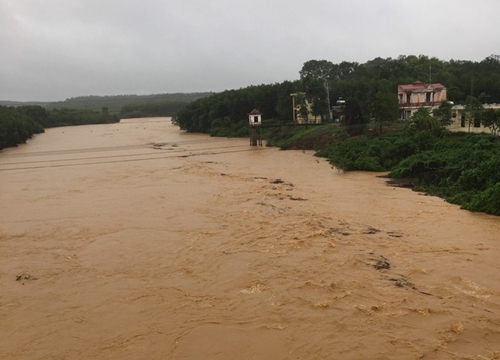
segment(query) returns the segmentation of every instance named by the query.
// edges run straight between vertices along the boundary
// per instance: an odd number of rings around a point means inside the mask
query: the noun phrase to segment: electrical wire
[[[197,150],[192,150],[187,154],[178,150],[174,153],[170,151],[165,154],[150,153],[148,154],[129,154],[109,156],[85,158],[55,159],[57,160],[46,160],[39,162],[32,162],[10,163],[0,164],[0,171],[31,170],[36,169],[55,168],[75,166],[93,165],[119,163],[158,160],[172,158],[184,158],[196,156],[213,155],[253,151],[258,150],[264,150],[264,148],[249,149],[247,145],[236,145],[234,146],[228,146],[209,148],[205,148]],[[142,157],[131,159],[123,159],[100,161],[78,162],[82,160],[94,160],[140,156],[147,155],[146,157]],[[41,162],[50,164],[19,167],[18,166],[12,167],[1,168],[3,166],[34,164],[40,164]],[[64,162],[66,161],[74,161],[78,163],[61,164],[58,162]],[[215,150],[226,150],[224,151],[213,151]],[[240,149],[231,149],[233,148],[242,148]]]

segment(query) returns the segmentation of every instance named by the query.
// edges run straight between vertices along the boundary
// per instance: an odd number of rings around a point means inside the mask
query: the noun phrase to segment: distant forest
[[[64,101],[51,103],[35,102],[18,102],[0,101],[0,149],[15,146],[26,141],[34,134],[42,132],[44,128],[75,125],[100,124],[117,122],[123,118],[130,118],[164,116],[172,116],[190,102],[210,95],[211,93],[177,93],[173,94],[163,94],[142,96],[136,95],[108,96],[91,96],[71,98]]]
[[[328,103],[334,106],[340,97],[345,101],[346,121],[345,125],[353,126],[365,123],[375,117],[393,117],[398,110],[397,101],[397,86],[419,80],[425,83],[441,83],[448,88],[448,99],[458,104],[466,101],[468,97],[475,97],[482,103],[500,103],[500,55],[492,55],[479,62],[460,60],[443,61],[434,57],[409,55],[396,58],[376,58],[362,64],[355,62],[343,62],[336,64],[326,60],[312,60],[305,62],[299,72],[300,80],[267,85],[252,86],[237,90],[229,90],[196,100],[180,110],[172,121],[183,129],[189,131],[228,135],[246,133],[241,126],[246,126],[248,113],[255,107],[263,114],[263,121],[276,120],[290,123],[293,117],[291,93],[302,93],[311,105],[313,115],[325,120],[325,115],[328,111]]]
[[[169,112],[161,116],[171,116],[181,107],[195,100],[211,95],[212,93],[202,92],[204,93],[178,93],[164,94],[142,95],[128,95],[106,96],[84,96],[69,98],[63,101],[53,102],[28,102],[0,101],[0,106],[19,106],[36,105],[41,106],[48,110],[59,109],[71,109],[101,111],[105,107],[110,114],[120,114],[125,106],[128,112],[135,108],[144,108],[145,105],[150,105],[152,109],[162,105],[171,105],[164,108]]]

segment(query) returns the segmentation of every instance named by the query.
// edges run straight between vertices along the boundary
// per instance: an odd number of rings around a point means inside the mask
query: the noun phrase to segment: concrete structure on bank
[[[311,104],[307,99],[306,94],[307,93],[300,92],[289,94],[292,98],[293,120],[295,124],[321,124],[321,117],[316,116],[312,115]],[[304,114],[306,111],[300,111],[305,108],[307,111],[307,116]]]
[[[451,131],[459,131],[477,133],[492,133],[488,127],[484,127],[479,120],[472,124],[468,124],[465,113],[465,105],[454,105],[452,108],[452,115],[453,123],[446,128]],[[483,104],[483,109],[491,109],[500,110],[500,104]]]
[[[413,115],[420,107],[430,108],[431,109],[440,105],[442,101],[447,100],[447,90],[445,86],[439,83],[430,84],[426,84],[420,81],[415,81],[414,83],[405,85],[398,85],[398,97],[401,116],[401,119],[406,119]]]
[[[447,90],[445,86],[439,83],[429,84],[422,83],[421,81],[416,81],[411,84],[398,86],[398,97],[401,117],[400,118],[404,120],[410,117],[421,107],[428,108],[431,112],[440,106],[442,101],[447,101]],[[459,131],[477,133],[491,133],[490,129],[482,125],[480,121],[470,124],[467,121],[465,111],[465,105],[453,105],[452,110],[452,115],[453,123],[446,128],[451,131]],[[483,104],[484,109],[491,109],[500,110],[500,104]]]

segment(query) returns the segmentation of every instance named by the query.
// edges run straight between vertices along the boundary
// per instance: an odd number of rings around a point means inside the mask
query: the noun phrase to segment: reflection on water
[[[250,148],[247,139],[223,139],[181,132],[166,119],[135,119],[117,124],[50,129],[21,147],[0,152],[0,359],[441,359],[492,359],[500,357],[500,275],[498,262],[500,223],[496,217],[466,212],[439,199],[384,185],[384,180],[370,173],[341,173],[308,152],[294,151],[283,152],[273,148]]]

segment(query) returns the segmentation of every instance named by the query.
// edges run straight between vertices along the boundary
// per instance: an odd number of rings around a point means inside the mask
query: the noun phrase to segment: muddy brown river
[[[391,187],[373,173],[341,173],[309,152],[249,146],[248,139],[211,138],[205,135],[183,133],[166,118],[125,120],[117,124],[48,129],[21,147],[0,151],[0,359],[488,359],[500,359],[500,218],[465,211],[436,197],[425,196],[407,189]]]

